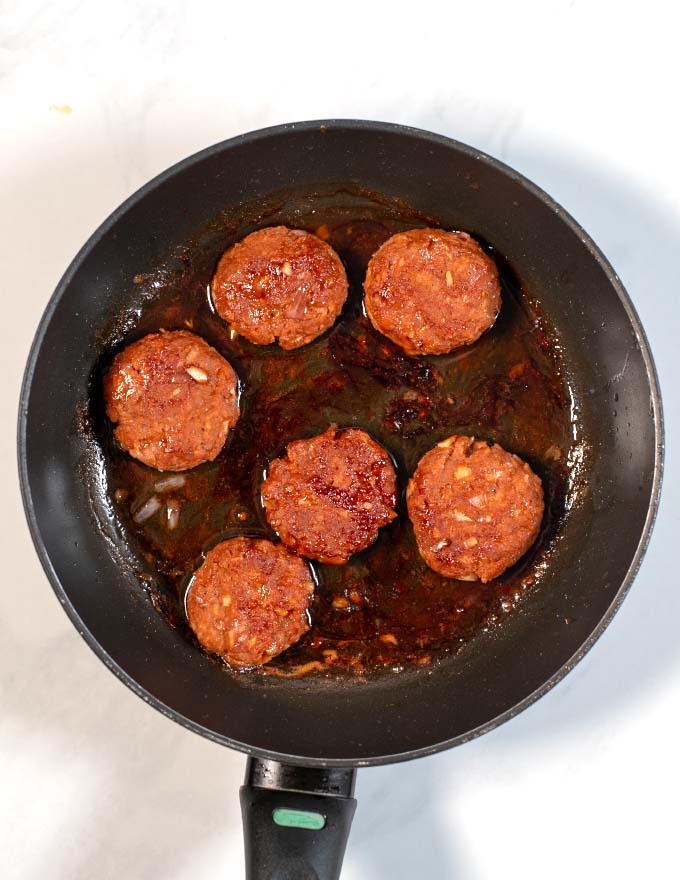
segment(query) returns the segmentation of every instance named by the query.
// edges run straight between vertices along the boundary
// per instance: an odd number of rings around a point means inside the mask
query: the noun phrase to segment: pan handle
[[[352,769],[300,767],[249,757],[244,785],[239,789],[243,820],[247,880],[338,880],[356,804],[353,797],[356,771]]]

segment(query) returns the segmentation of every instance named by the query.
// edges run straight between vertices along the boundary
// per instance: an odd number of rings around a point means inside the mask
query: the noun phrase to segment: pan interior
[[[105,660],[177,719],[229,745],[313,762],[376,761],[433,750],[482,728],[531,696],[583,646],[616,600],[641,542],[654,489],[656,443],[654,393],[640,337],[608,269],[585,236],[543,196],[501,166],[450,141],[390,126],[343,123],[278,129],[223,144],[185,162],[135,196],[95,234],[62,281],[39,332],[27,374],[20,438],[25,450],[23,479],[29,519],[59,596]],[[505,322],[516,321],[538,340],[537,325],[558,353],[563,401],[550,444],[534,442],[530,418],[521,433],[512,419],[490,418],[485,435],[526,456],[551,488],[554,514],[536,554],[493,591],[496,605],[479,603],[473,638],[458,652],[416,669],[409,667],[433,646],[398,657],[385,654],[386,666],[407,665],[399,674],[293,679],[232,675],[200,653],[179,626],[173,629],[156,611],[148,594],[173,618],[171,566],[159,573],[147,556],[153,534],[131,536],[107,490],[125,479],[125,463],[107,470],[106,430],[89,404],[111,348],[155,328],[183,326],[187,318],[243,372],[275,363],[270,351],[257,358],[242,343],[231,343],[222,324],[209,312],[205,286],[220,248],[254,228],[278,222],[310,228],[327,225],[355,278],[345,320],[303,356],[353,352],[362,320],[357,293],[362,258],[401,223],[468,230],[491,248],[503,265]],[[411,433],[395,432],[362,411],[324,412],[322,418],[365,427],[395,453],[402,483],[422,452],[455,429],[477,434],[480,412],[443,414],[436,406],[421,419],[422,408],[391,409]],[[436,368],[459,378],[479,376],[478,351],[506,374],[513,366],[493,347],[494,330],[476,346]],[[428,380],[426,364],[417,362],[408,383],[391,389],[382,409]],[[189,279],[204,311],[188,315],[181,295]],[[277,452],[284,432],[273,432],[250,466]],[[524,592],[523,600],[500,624],[495,624],[503,600]],[[241,504],[257,529],[265,528],[256,508]],[[285,429],[312,434],[316,423],[290,425]],[[339,585],[325,582],[321,597],[337,595]],[[562,450],[562,460],[544,456],[551,444]],[[307,660],[304,644],[289,663]],[[218,532],[232,525],[226,517],[212,527]],[[541,369],[553,368],[536,353]]]
[[[485,628],[499,625],[517,601],[542,578],[563,520],[577,502],[585,447],[572,416],[573,399],[561,359],[534,299],[520,291],[509,267],[501,264],[504,305],[493,329],[475,344],[446,356],[412,359],[373,328],[363,312],[362,282],[370,255],[393,233],[416,226],[437,225],[437,218],[422,216],[400,202],[347,187],[290,192],[219,215],[156,272],[135,279],[127,308],[113,325],[92,384],[91,428],[106,460],[106,518],[112,506],[118,520],[119,542],[134,551],[134,568],[141,574],[158,609],[191,639],[182,608],[188,577],[207,549],[226,536],[249,534],[274,538],[260,503],[260,477],[290,441],[320,433],[331,425],[364,429],[388,450],[396,465],[401,489],[397,519],[381,531],[378,542],[342,566],[315,564],[317,587],[311,612],[313,628],[300,642],[264,668],[265,675],[372,673],[381,670],[400,671],[407,665],[427,666],[460,649]],[[547,504],[541,539],[522,562],[490,585],[449,580],[430,570],[419,555],[408,519],[404,490],[422,454],[456,431],[497,442],[529,461],[543,479]],[[180,475],[182,485],[157,493],[167,480],[119,450],[101,400],[102,376],[114,353],[133,339],[159,329],[190,329],[210,341],[236,368],[241,382],[241,419],[217,460]],[[283,224],[318,232],[339,252],[348,270],[351,292],[340,320],[314,343],[288,353],[276,346],[255,346],[233,333],[211,308],[209,289],[213,270],[224,248],[253,230],[253,218],[268,225]],[[164,508],[139,524],[132,514],[154,498],[181,510],[178,527],[168,531]]]

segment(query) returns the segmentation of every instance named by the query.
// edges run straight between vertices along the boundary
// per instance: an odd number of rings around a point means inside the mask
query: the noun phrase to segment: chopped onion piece
[[[173,475],[157,481],[154,485],[154,490],[157,492],[163,492],[184,486],[186,482],[186,477],[183,475]]]
[[[171,531],[176,529],[179,523],[180,512],[181,508],[179,501],[172,499],[167,503],[167,529]]]
[[[133,516],[133,520],[137,523],[142,523],[154,515],[161,508],[161,501],[154,495],[145,502],[137,511]]]
[[[304,664],[292,667],[291,671],[285,671],[276,667],[265,666],[264,671],[268,674],[283,678],[298,678],[314,670],[325,671],[325,665],[317,660],[315,661],[310,661]]]
[[[208,374],[204,370],[197,366],[191,365],[192,366],[186,367],[186,371],[197,383],[202,384],[207,383],[209,378]]]

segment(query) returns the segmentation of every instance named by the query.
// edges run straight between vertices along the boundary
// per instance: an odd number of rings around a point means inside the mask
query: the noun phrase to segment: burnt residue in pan
[[[135,277],[134,307],[103,333],[107,352],[93,378],[92,423],[105,455],[109,496],[157,608],[192,639],[183,615],[183,591],[203,552],[221,538],[238,532],[272,536],[259,501],[259,484],[266,465],[292,440],[324,431],[330,425],[361,427],[385,446],[395,459],[400,483],[399,518],[382,530],[377,543],[342,566],[314,565],[319,586],[312,607],[312,628],[301,642],[272,662],[266,671],[286,675],[308,670],[362,673],[428,664],[459,649],[485,627],[502,624],[502,618],[540,578],[569,502],[575,444],[573,402],[552,333],[532,299],[520,290],[508,265],[489,247],[501,270],[503,305],[495,326],[472,346],[442,357],[410,358],[372,328],[362,309],[362,283],[368,259],[382,242],[399,230],[439,223],[398,202],[345,189],[319,194],[288,194],[216,219],[170,263],[152,276]],[[547,503],[543,531],[534,549],[512,569],[489,584],[449,581],[430,570],[420,558],[406,512],[404,491],[421,455],[451,433],[464,433],[497,442],[526,459],[543,480]],[[217,460],[180,475],[160,474],[131,459],[116,446],[101,401],[101,377],[114,353],[132,340],[157,329],[189,328],[204,337],[232,363],[241,381],[241,418]],[[340,318],[329,332],[300,350],[285,352],[276,346],[257,347],[236,336],[214,313],[209,298],[210,277],[224,248],[256,228],[279,223],[316,232],[338,251],[349,273],[350,295]]]

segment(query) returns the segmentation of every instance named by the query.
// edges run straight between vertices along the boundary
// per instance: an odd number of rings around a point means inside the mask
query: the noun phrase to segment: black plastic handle
[[[338,880],[356,804],[353,797],[356,771],[351,769],[297,767],[272,761],[248,758],[245,782],[240,791],[244,833],[247,880]]]

